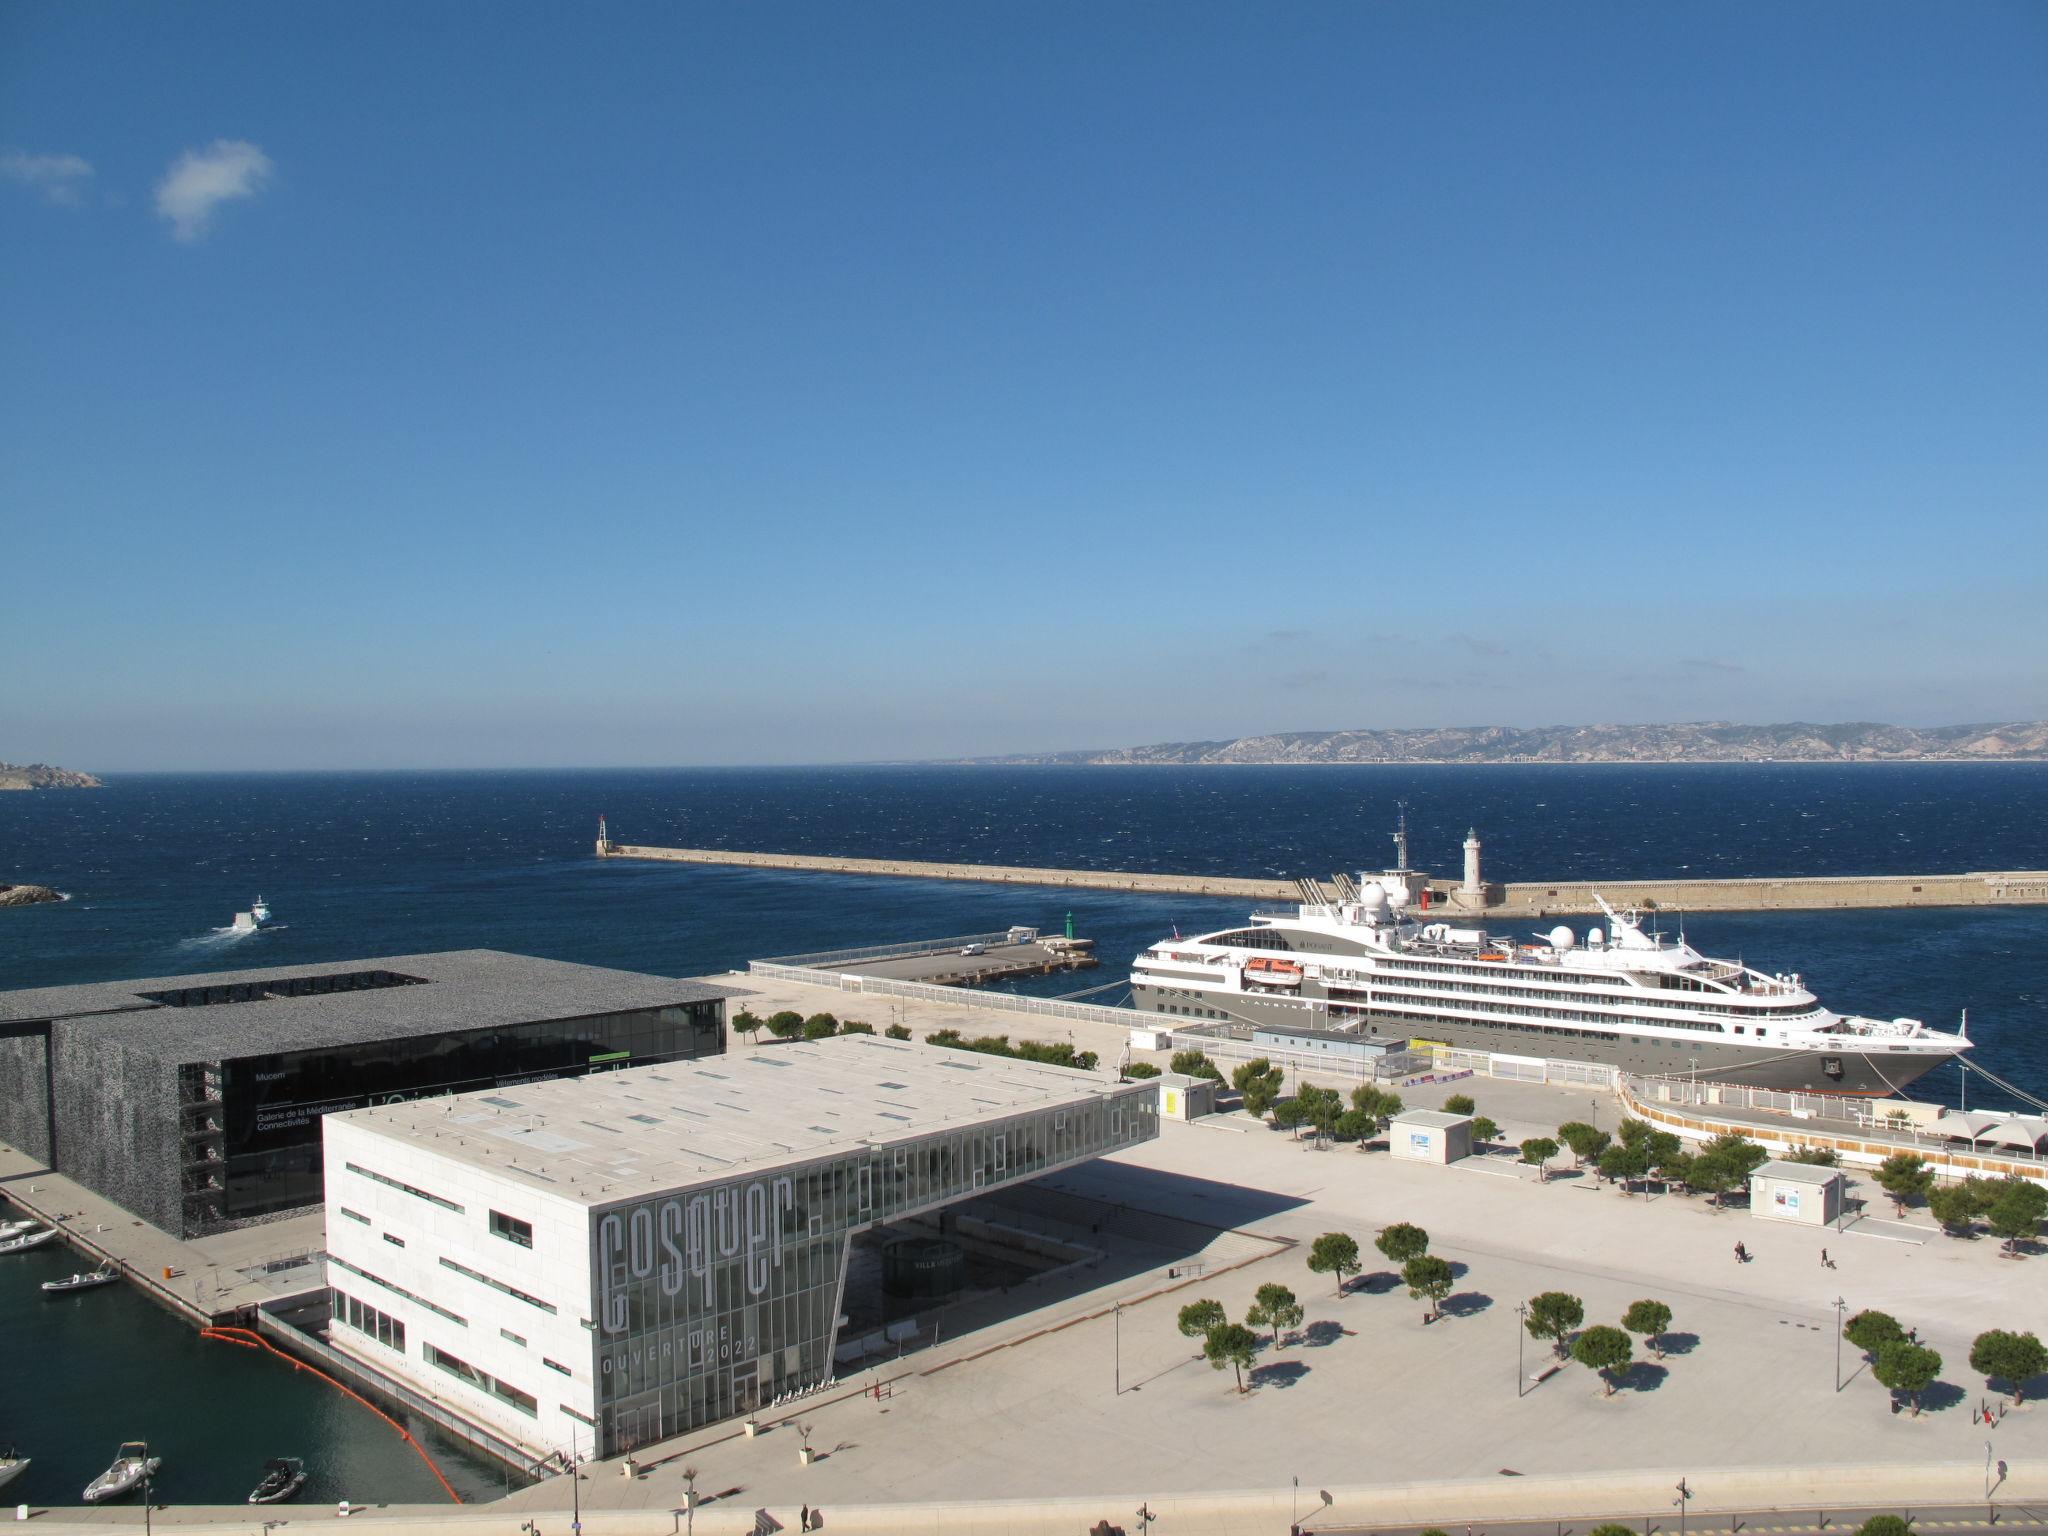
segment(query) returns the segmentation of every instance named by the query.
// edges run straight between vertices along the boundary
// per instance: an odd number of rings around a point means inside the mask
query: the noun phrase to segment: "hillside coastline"
[[[1744,762],[1845,762],[2048,761],[2048,721],[1919,728],[1874,723],[1747,725],[1702,721],[1687,724],[1520,727],[1492,726],[1284,733],[1106,749],[1023,754],[957,760],[989,766],[1068,765],[1083,766],[1341,764],[1542,764]]]

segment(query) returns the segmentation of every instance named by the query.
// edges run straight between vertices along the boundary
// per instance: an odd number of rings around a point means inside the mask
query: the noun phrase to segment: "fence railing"
[[[763,964],[808,968],[955,951],[967,945],[1009,944],[1011,929],[999,931],[788,956],[770,957],[765,961],[753,962],[750,969]]]
[[[940,1002],[959,1008],[992,1010],[1104,1024],[1126,1029],[1149,1021],[1134,1010],[1101,1005],[1031,997],[1007,992],[978,990],[815,969],[782,961],[751,961],[748,974],[768,979],[779,979],[867,995]]]

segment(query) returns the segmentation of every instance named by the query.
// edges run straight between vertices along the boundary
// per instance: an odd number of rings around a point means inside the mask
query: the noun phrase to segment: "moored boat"
[[[54,1229],[33,1230],[0,1241],[0,1254],[26,1251],[40,1246],[55,1239],[58,1234]]]
[[[31,1458],[19,1456],[11,1446],[6,1452],[0,1454],[0,1487],[4,1487],[28,1468]]]
[[[275,1458],[265,1464],[263,1478],[249,1495],[247,1502],[251,1504],[268,1504],[286,1501],[298,1492],[308,1478],[303,1461],[298,1458]]]
[[[85,1487],[83,1497],[86,1503],[97,1503],[126,1494],[142,1484],[161,1467],[161,1458],[149,1455],[146,1442],[123,1442],[112,1465]]]
[[[1334,875],[1334,896],[1316,881],[1301,881],[1303,900],[1290,911],[1253,913],[1245,924],[1156,944],[1135,958],[1131,978],[1133,1008],[1187,1019],[1189,1030],[1247,1037],[1259,1030],[1357,1035],[1367,1048],[1403,1049],[1412,1043],[1445,1049],[1598,1064],[1645,1076],[1683,1076],[1780,1090],[1896,1097],[1918,1078],[1969,1051],[1969,1039],[1910,1018],[1879,1019],[1833,1012],[1793,973],[1769,973],[1710,955],[1656,930],[1654,916],[1593,898],[1607,921],[1579,932],[1565,924],[1520,939],[1431,913],[1428,879],[1407,866],[1405,829],[1395,835],[1401,864],[1380,874]],[[1476,833],[1467,841],[1468,877],[1462,893],[1482,897]]]
[[[46,1296],[55,1296],[115,1283],[120,1277],[110,1265],[104,1265],[92,1271],[75,1273],[68,1277],[43,1282],[41,1288]]]
[[[0,1222],[0,1241],[27,1233],[37,1229],[40,1223],[31,1217]]]

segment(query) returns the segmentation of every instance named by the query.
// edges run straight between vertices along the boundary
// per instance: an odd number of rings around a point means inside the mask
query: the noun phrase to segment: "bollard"
[[[345,1499],[339,1502],[337,1513],[338,1517],[346,1518],[350,1515],[351,1509],[350,1502]]]

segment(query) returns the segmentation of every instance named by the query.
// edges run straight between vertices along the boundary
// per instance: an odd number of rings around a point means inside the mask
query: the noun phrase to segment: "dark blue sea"
[[[600,861],[591,855],[599,813],[622,842],[1273,877],[1387,865],[1398,802],[1406,802],[1416,865],[1454,874],[1467,827],[1481,831],[1490,879],[1918,873],[2048,867],[2048,765],[1720,765],[1673,767],[1082,769],[905,768],[116,777],[101,791],[0,794],[0,879],[56,886],[68,902],[0,912],[0,988],[346,959],[478,945],[675,975],[704,974],[772,954],[1065,921],[1098,942],[1104,970],[1034,983],[1043,993],[1116,978],[1134,951],[1163,935],[1237,921],[1243,903]],[[69,1263],[49,1253],[0,1261],[0,1434],[37,1460],[9,1497],[68,1503],[125,1438],[148,1434],[169,1454],[159,1495],[174,1502],[240,1500],[265,1456],[304,1453],[319,1471],[313,1498],[433,1499],[431,1479],[386,1426],[307,1378],[211,1344],[124,1287],[43,1304],[33,1283]],[[1689,915],[1687,937],[1704,949],[1804,975],[1833,1008],[1952,1026],[1965,1007],[1984,1063],[2037,1094],[2048,1089],[2048,907],[1951,911]],[[505,1474],[424,1431],[455,1482],[474,1498],[501,1489]],[[220,931],[260,892],[283,926],[241,939]],[[1953,1101],[1959,1073],[1947,1069],[1918,1088]]]
[[[1243,903],[600,861],[591,856],[599,813],[622,842],[1016,864],[1290,877],[1389,864],[1398,803],[1406,802],[1416,865],[1456,874],[1467,827],[1480,830],[1490,879],[1926,873],[2048,867],[2048,765],[1738,765],[1584,767],[926,768],[124,776],[102,790],[0,795],[0,876],[67,891],[65,904],[0,912],[0,988],[483,946],[682,976],[729,969],[752,957],[1065,920],[1099,943],[1104,981],[1161,934],[1237,920]],[[1952,1026],[1965,1007],[1986,1064],[2037,1092],[2048,1087],[2048,908],[2002,910],[1689,915],[1686,933],[1701,948],[1804,975],[1835,1008]],[[283,926],[243,939],[219,931],[260,892]],[[1037,984],[1039,992],[1080,985],[1062,977]]]

